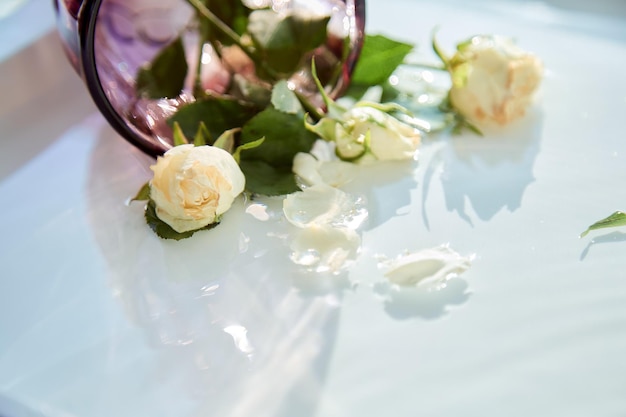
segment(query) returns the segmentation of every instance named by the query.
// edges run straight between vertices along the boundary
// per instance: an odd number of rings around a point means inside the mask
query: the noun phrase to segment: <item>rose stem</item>
[[[246,53],[251,60],[258,66],[264,69],[266,73],[275,79],[279,78],[277,73],[264,62],[242,42],[240,36],[222,21],[201,2],[201,0],[188,0],[191,5],[196,8],[198,12],[208,20],[215,28],[221,32]]]

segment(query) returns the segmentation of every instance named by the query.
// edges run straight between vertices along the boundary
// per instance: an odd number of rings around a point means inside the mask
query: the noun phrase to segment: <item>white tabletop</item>
[[[594,12],[583,2],[474,1],[368,0],[368,31],[416,42],[427,58],[430,29],[439,24],[440,42],[447,48],[477,32],[509,35],[544,60],[547,71],[537,104],[523,120],[503,131],[488,132],[486,136],[432,137],[425,139],[418,163],[377,167],[352,188],[366,194],[370,215],[359,259],[349,271],[337,277],[305,274],[288,261],[288,243],[278,237],[287,227],[269,201],[270,221],[262,222],[245,212],[250,203],[239,200],[218,228],[179,242],[161,241],[144,224],[141,205],[125,203],[149,177],[150,160],[118,136],[99,115],[82,84],[65,59],[55,33],[51,32],[52,7],[34,0],[0,22],[0,40],[9,33],[16,46],[0,51],[0,350],[0,417],[149,417],[191,416],[272,417],[489,416],[612,417],[626,414],[626,236],[624,228],[598,232],[583,240],[577,237],[590,223],[626,207],[624,180],[626,176],[626,7],[621,0],[598,2]],[[387,285],[377,267],[376,254],[390,255],[447,244],[462,254],[476,254],[472,268],[441,291],[398,290]]]

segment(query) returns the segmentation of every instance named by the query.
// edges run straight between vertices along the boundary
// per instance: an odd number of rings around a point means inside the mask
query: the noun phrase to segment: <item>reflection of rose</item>
[[[538,58],[520,49],[509,39],[498,37],[477,36],[458,46],[458,52],[449,61],[449,68],[452,75],[453,85],[450,91],[450,100],[453,107],[472,122],[493,122],[504,125],[524,114],[541,80],[542,72],[542,64]]]
[[[181,145],[171,149],[164,156],[157,159],[157,163],[151,167],[154,177],[151,182],[151,199],[155,202],[157,216],[179,233],[202,228],[213,223],[230,208],[235,198],[244,190],[245,178],[238,165],[229,153],[216,147],[206,146]]]

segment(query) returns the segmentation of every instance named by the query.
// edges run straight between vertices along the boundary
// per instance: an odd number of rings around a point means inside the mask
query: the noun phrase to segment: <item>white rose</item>
[[[151,166],[154,176],[151,182],[151,198],[155,203],[157,216],[179,233],[200,229],[219,220],[220,216],[230,208],[235,198],[244,190],[245,178],[234,158],[227,151],[211,146],[180,145],[173,148],[157,159],[156,165]]]
[[[380,258],[379,269],[384,270],[384,273],[390,282],[402,286],[416,286],[428,282],[437,284],[442,283],[452,276],[456,275],[460,275],[471,267],[474,256],[465,257],[446,246],[439,247],[413,252],[407,252],[394,259],[390,259]]]
[[[400,121],[394,117],[376,108],[367,106],[356,106],[344,113],[343,122],[336,125],[335,139],[338,155],[344,159],[358,159],[368,154],[379,160],[403,160],[413,158],[420,144],[421,136],[418,130]]]
[[[310,153],[300,153],[296,154],[293,160],[293,170],[302,186],[306,187],[314,185],[325,184],[335,187],[340,187],[349,183],[358,176],[358,169],[354,164],[340,160],[336,155],[334,142],[327,142],[323,140],[317,140],[310,151]]]
[[[523,115],[531,102],[533,94],[538,87],[542,78],[543,66],[539,59],[516,46],[511,40],[500,37],[477,36],[458,46],[458,51],[448,62],[453,81],[450,93],[451,105],[470,121],[477,123],[488,123],[493,122],[503,125]]]

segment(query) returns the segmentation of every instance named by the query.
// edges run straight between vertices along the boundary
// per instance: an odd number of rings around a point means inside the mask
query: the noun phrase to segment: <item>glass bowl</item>
[[[149,155],[158,156],[172,147],[172,128],[166,121],[183,106],[198,100],[198,96],[232,94],[233,81],[248,77],[257,69],[238,46],[213,39],[210,43],[200,33],[198,21],[199,9],[192,6],[193,0],[54,0],[58,29],[68,58],[85,83],[99,110],[115,130],[128,141]],[[348,86],[351,74],[358,59],[364,37],[365,13],[365,0],[245,0],[237,1],[231,0],[225,5],[224,1],[214,2],[209,8],[215,15],[228,17],[231,10],[243,7],[245,16],[260,9],[302,15],[327,15],[326,40],[309,53],[315,58],[320,80],[331,97],[338,97]],[[156,60],[161,52],[179,38],[189,65],[182,90],[174,96],[150,98],[138,90],[138,73]],[[322,104],[308,64],[280,72],[280,78],[287,80],[289,87],[308,99],[318,108]],[[233,27],[242,22],[232,19]]]

